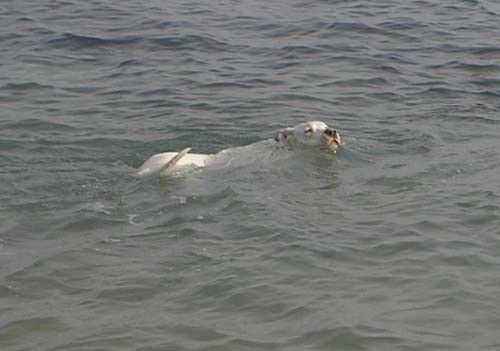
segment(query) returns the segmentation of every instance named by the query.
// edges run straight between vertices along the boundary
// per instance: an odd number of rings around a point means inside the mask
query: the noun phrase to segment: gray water
[[[0,350],[37,350],[500,350],[500,140],[500,5],[496,0],[456,1],[317,1],[175,1],[30,1],[1,1],[0,7]],[[151,154],[193,146],[193,152],[213,153],[270,139],[279,129],[308,120],[322,120],[341,131],[346,146],[336,155],[299,150],[271,157],[258,147],[240,163],[204,170],[195,169],[167,179],[138,180],[131,174]]]

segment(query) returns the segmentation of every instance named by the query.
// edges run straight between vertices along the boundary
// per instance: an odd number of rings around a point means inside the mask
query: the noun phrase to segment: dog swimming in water
[[[298,124],[294,127],[290,127],[279,130],[273,140],[276,145],[288,148],[293,148],[303,146],[316,148],[319,150],[327,150],[335,152],[338,148],[342,146],[342,140],[339,132],[321,121],[310,121]],[[215,161],[221,154],[227,153],[230,149],[223,150],[215,154],[206,154],[190,153],[190,147],[177,152],[167,152],[156,154],[147,159],[137,170],[135,174],[139,177],[149,177],[159,175],[164,176],[183,166],[189,166],[204,167],[209,165]]]

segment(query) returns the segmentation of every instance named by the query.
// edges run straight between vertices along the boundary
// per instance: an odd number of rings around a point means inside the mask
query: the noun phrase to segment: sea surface
[[[0,345],[1,351],[184,351],[433,350],[500,350],[500,3],[496,0],[356,0],[224,0],[208,1],[154,0],[32,1],[0,1]],[[337,154],[299,149],[275,153],[267,147],[278,130],[308,120],[321,120],[340,131],[346,145]],[[133,173],[151,154],[188,148],[198,153],[234,152],[234,162],[207,169],[190,169],[164,178],[138,179]]]

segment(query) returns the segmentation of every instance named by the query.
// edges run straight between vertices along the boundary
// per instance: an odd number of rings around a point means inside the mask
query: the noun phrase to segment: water
[[[0,349],[7,350],[496,350],[500,349],[500,221],[499,202],[500,6],[495,0],[459,1],[218,1],[54,1],[37,3],[18,0],[1,2],[0,69]],[[133,170],[154,153],[192,147],[194,152],[210,153],[255,143],[272,137],[278,129],[311,119],[323,120],[341,131],[346,145],[336,156],[300,151],[276,158],[251,154],[240,164],[206,170],[192,170],[181,176],[143,181],[132,177]]]

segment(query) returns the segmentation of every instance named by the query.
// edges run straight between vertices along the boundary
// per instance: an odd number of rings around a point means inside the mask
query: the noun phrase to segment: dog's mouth
[[[327,148],[336,149],[341,146],[342,146],[342,140],[340,134],[335,130],[330,128],[326,128],[324,132],[324,139],[325,145]]]
[[[339,132],[334,129],[328,128],[323,131],[323,143],[327,148],[336,149],[342,145],[342,139]],[[280,131],[275,135],[274,140],[279,143],[283,143],[288,144],[292,142],[294,138],[293,137],[293,131],[287,128]]]

